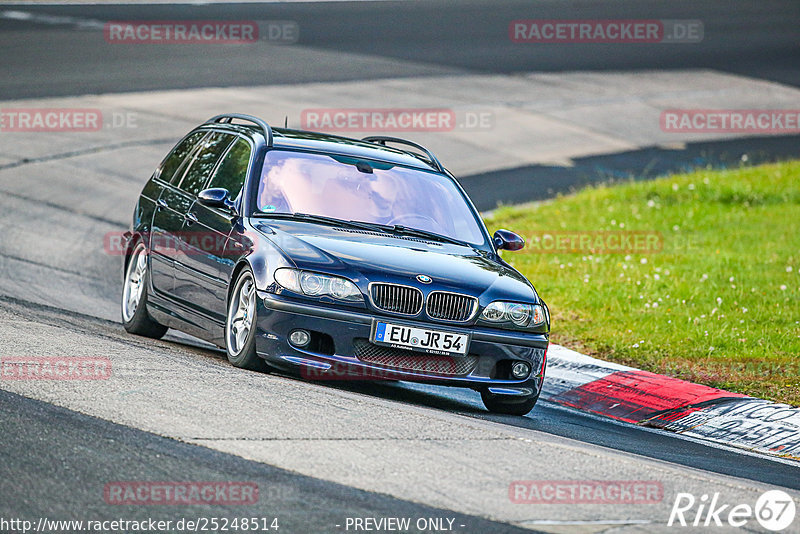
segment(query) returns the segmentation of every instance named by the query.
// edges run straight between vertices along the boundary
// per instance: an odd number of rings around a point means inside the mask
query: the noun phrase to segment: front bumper
[[[496,394],[522,396],[537,396],[543,383],[548,335],[486,329],[478,326],[455,326],[430,322],[409,321],[394,317],[303,302],[266,292],[258,292],[257,329],[256,348],[258,353],[274,367],[288,371],[300,370],[305,378],[321,380],[401,380],[489,390]],[[465,357],[430,356],[424,353],[379,347],[369,342],[373,321],[377,319],[410,324],[425,328],[445,330],[471,334],[469,354]],[[296,329],[307,330],[316,341],[307,347],[299,348],[289,344],[288,337]],[[526,379],[513,379],[508,371],[512,362],[521,360],[530,364],[532,370]],[[377,351],[383,359],[378,364],[372,353]],[[396,366],[397,361],[411,362],[411,365]]]

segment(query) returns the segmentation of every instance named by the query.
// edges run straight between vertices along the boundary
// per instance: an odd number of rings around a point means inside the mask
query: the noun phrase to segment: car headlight
[[[530,304],[501,301],[494,301],[485,307],[481,315],[481,319],[488,322],[500,325],[509,323],[517,327],[527,327],[540,325],[546,321],[546,317],[544,307],[538,304],[534,305]]]
[[[363,301],[362,294],[356,285],[348,279],[340,277],[287,268],[279,268],[274,273],[275,281],[281,286],[296,293],[317,297],[327,296],[336,299],[351,302]]]

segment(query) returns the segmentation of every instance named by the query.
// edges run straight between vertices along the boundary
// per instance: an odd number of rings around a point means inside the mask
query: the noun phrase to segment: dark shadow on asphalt
[[[368,382],[346,381],[313,381],[325,386],[395,401],[470,415],[478,415],[488,413],[480,405],[479,398],[477,404],[471,403],[462,396],[457,397],[449,396],[447,392],[468,391],[463,389],[458,390],[439,386],[434,390],[426,391],[411,388],[409,383],[403,382],[390,382],[372,381]]]
[[[0,81],[0,93],[9,98],[179,88],[282,84],[459,72],[479,73],[616,72],[668,71],[678,69],[710,69],[795,85],[800,84],[797,50],[800,4],[795,0],[737,0],[734,10],[723,0],[680,2],[669,0],[637,0],[550,2],[473,0],[458,2],[440,0],[423,2],[349,2],[213,3],[189,6],[178,4],[25,5],[21,11],[51,16],[49,25],[16,19],[0,20],[0,32],[10,34],[9,42],[59,43],[61,48],[38,54],[35,64],[23,63],[30,56],[4,57],[15,75]],[[182,46],[179,53],[167,46],[149,47],[144,55],[138,46],[104,45],[100,30],[90,39],[80,36],[86,31],[67,33],[75,23],[52,24],[52,15],[107,21],[143,20],[221,20],[293,21],[299,27],[298,46],[275,45],[267,41],[247,46],[227,46],[222,54],[207,46]],[[577,19],[694,19],[703,23],[703,38],[699,42],[683,43],[515,43],[509,35],[510,22],[520,19]],[[20,72],[29,81],[39,72],[65,71],[63,66],[80,66],[80,76],[40,77],[35,85],[20,82]],[[328,51],[319,58],[303,53],[289,56],[297,49]],[[373,58],[373,62],[355,61],[347,54]],[[379,67],[385,59],[395,60],[388,69]],[[284,46],[277,56],[276,46]]]
[[[575,158],[571,167],[544,165],[534,165],[459,177],[459,181],[470,196],[478,209],[482,211],[491,210],[502,204],[515,204],[526,201],[544,200],[558,195],[571,193],[590,185],[647,180],[671,174],[687,172],[697,169],[725,169],[800,158],[800,134],[787,136],[747,137],[730,140],[689,143],[679,149],[652,147],[606,155]]]

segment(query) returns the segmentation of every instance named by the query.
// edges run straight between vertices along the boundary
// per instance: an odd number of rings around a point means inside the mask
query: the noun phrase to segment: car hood
[[[270,222],[256,225],[257,229],[282,250],[287,260],[302,269],[341,275],[351,279],[364,289],[369,282],[385,282],[416,286],[423,289],[450,290],[487,298],[532,301],[538,301],[538,296],[529,281],[514,269],[485,253],[470,247],[430,241],[413,237],[388,235],[380,232],[368,232],[295,221]],[[431,284],[424,284],[416,279],[419,274],[432,278]]]

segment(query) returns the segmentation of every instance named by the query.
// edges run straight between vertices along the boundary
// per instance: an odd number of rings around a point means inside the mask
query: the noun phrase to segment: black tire
[[[127,259],[123,283],[121,309],[121,317],[123,325],[126,331],[132,334],[158,339],[164,336],[169,328],[153,320],[147,311],[148,291],[150,276],[147,267],[147,250],[145,244],[140,241],[134,247]],[[134,304],[130,297],[132,291],[139,295]]]
[[[520,396],[498,395],[491,393],[487,390],[482,390],[480,395],[485,406],[490,412],[502,414],[523,416],[529,413],[534,407],[538,400],[539,395],[531,396]]]
[[[244,268],[238,275],[231,287],[226,308],[226,319],[224,336],[226,353],[229,361],[233,366],[256,371],[268,371],[269,369],[264,359],[258,356],[255,342],[257,327],[257,315],[255,303],[255,282],[250,268]],[[234,311],[233,307],[238,306],[242,298],[242,291],[246,284],[250,285],[253,301],[252,306],[248,309],[244,319],[249,315],[250,323],[246,336],[242,339],[237,335],[237,331],[242,327],[242,317]]]

